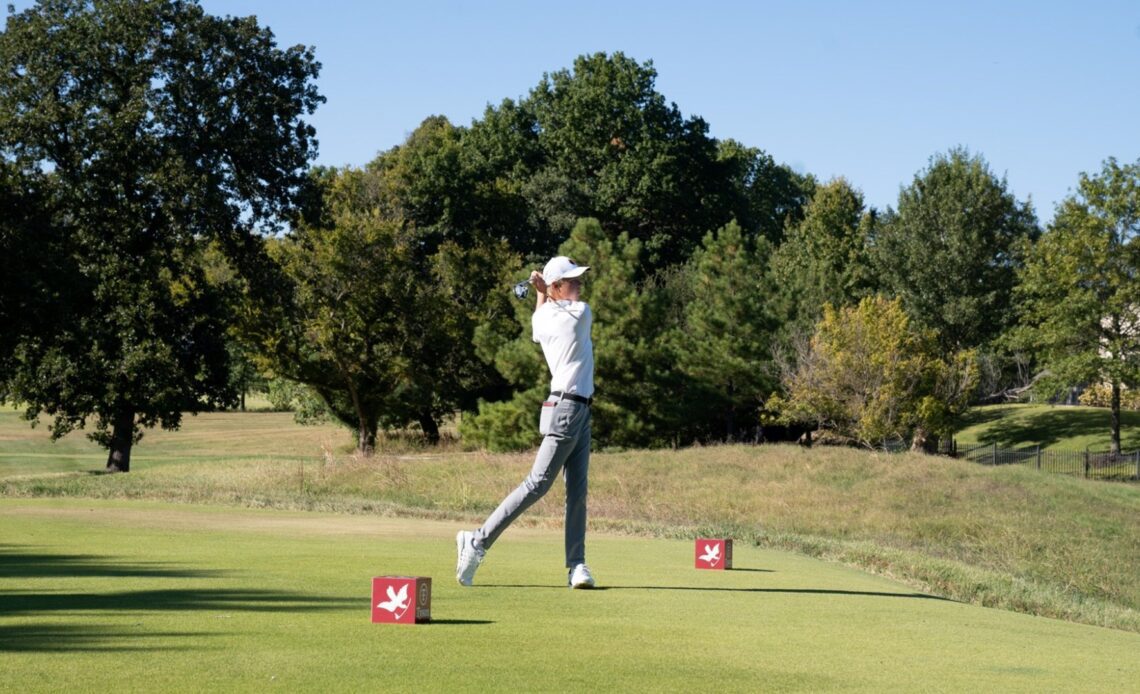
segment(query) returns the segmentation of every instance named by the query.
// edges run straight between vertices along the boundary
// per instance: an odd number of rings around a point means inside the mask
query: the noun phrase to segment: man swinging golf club
[[[542,272],[532,271],[529,282],[537,289],[536,307],[532,319],[532,339],[540,344],[551,373],[550,395],[543,405],[539,424],[543,439],[531,471],[519,486],[507,496],[479,529],[459,532],[456,537],[458,556],[456,580],[462,585],[470,586],[486,552],[510,524],[551,488],[560,471],[564,472],[566,487],[565,531],[565,555],[569,586],[573,588],[592,588],[596,584],[585,562],[587,479],[591,433],[591,411],[594,364],[591,336],[592,314],[588,304],[580,300],[582,275],[589,269],[562,255],[549,260]]]

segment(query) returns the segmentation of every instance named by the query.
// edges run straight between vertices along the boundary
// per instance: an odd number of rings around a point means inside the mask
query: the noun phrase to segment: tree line
[[[853,184],[795,172],[755,146],[711,137],[705,120],[685,115],[655,89],[656,69],[619,53],[583,55],[569,68],[546,74],[524,98],[503,100],[465,127],[429,116],[405,140],[362,167],[314,168],[317,133],[306,121],[323,100],[315,86],[320,67],[310,47],[282,48],[254,18],[210,17],[195,2],[162,0],[127,3],[46,0],[9,18],[0,51],[0,399],[24,406],[28,419],[50,418],[52,437],[93,424],[91,436],[109,448],[109,469],[128,470],[131,446],[148,426],[178,427],[183,413],[235,405],[251,370],[284,385],[296,407],[332,416],[354,430],[360,450],[370,452],[380,431],[414,426],[438,441],[441,421],[459,412],[463,440],[498,450],[533,446],[545,380],[541,355],[529,339],[529,304],[514,300],[509,287],[555,253],[593,267],[585,289],[597,317],[595,439],[603,446],[675,446],[707,441],[754,440],[795,425],[870,447],[898,437],[922,446],[947,433],[970,404],[1032,388],[1043,397],[1071,384],[1095,384],[1113,411],[1113,441],[1119,446],[1118,408],[1140,378],[1138,335],[1140,165],[1106,160],[1100,172],[1084,175],[1044,230],[1027,201],[1016,200],[982,156],[960,147],[933,156],[900,193],[897,208],[871,209]]]

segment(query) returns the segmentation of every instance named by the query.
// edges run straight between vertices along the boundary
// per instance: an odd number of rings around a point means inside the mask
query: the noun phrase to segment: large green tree
[[[804,343],[795,361],[782,375],[784,392],[770,400],[769,406],[787,422],[804,422],[841,439],[869,447],[877,447],[895,439],[910,440],[916,449],[926,445],[930,437],[950,434],[956,419],[966,408],[968,396],[977,377],[973,356],[968,350],[943,360],[939,355],[932,331],[915,328],[898,301],[876,296],[862,299],[857,306],[835,308],[827,305],[810,341]]]
[[[5,389],[9,387],[2,375],[12,372],[15,349],[27,336],[43,334],[50,331],[55,319],[53,307],[76,285],[70,279],[76,276],[75,267],[65,250],[63,234],[51,221],[43,176],[22,175],[11,162],[0,160],[0,207],[4,212],[0,217],[0,403],[5,399]]]
[[[709,135],[707,122],[697,116],[686,117],[656,89],[657,73],[651,61],[640,63],[622,53],[581,55],[570,68],[547,74],[527,96],[492,107],[464,134],[465,156],[482,187],[481,200],[514,226],[512,247],[535,259],[552,255],[581,218],[595,218],[612,240],[622,233],[641,244],[640,275],[688,260],[707,232],[737,219],[745,236],[761,235],[778,244],[786,218],[797,218],[812,182],[775,163],[765,152],[732,141],[720,142]]]
[[[1113,453],[1120,453],[1120,412],[1122,387],[1140,388],[1140,161],[1123,165],[1110,157],[1097,174],[1080,174],[1077,191],[1060,204],[1052,224],[1031,250],[1018,285],[1022,326],[1016,342],[1036,353],[1047,372],[1034,387],[1049,396],[1068,386],[1106,384],[1109,388],[1111,447]]]
[[[365,167],[375,188],[375,202],[387,217],[400,219],[417,228],[423,242],[434,249],[447,240],[468,246],[488,232],[499,232],[510,241],[510,218],[505,219],[496,201],[500,196],[471,152],[467,129],[454,126],[443,116],[433,116],[424,120],[401,144],[381,153]]]
[[[709,137],[707,124],[699,117],[684,118],[676,105],[668,102],[655,88],[656,72],[651,62],[642,65],[618,52],[611,56],[596,54],[577,58],[572,69],[547,74],[529,96],[528,105],[534,114],[545,162],[531,191],[540,212],[553,216],[567,203],[589,205],[568,211],[575,217],[595,217],[603,227],[626,232],[643,243],[650,262],[667,262],[685,258],[696,247],[704,231],[726,223],[728,211],[711,204],[724,177],[717,167],[715,141]],[[559,186],[575,192],[565,201]]]
[[[718,141],[717,157],[727,176],[727,194],[718,197],[725,205],[746,236],[762,236],[775,248],[784,242],[787,230],[802,220],[806,211],[805,207],[812,198],[817,184],[813,176],[797,174],[786,165],[776,163],[771,155],[756,147],[748,147],[732,139]]]
[[[804,210],[803,219],[789,227],[787,236],[776,252],[772,261],[775,283],[786,314],[786,331],[790,334],[808,332],[822,316],[824,304],[838,307],[853,305],[876,290],[876,279],[871,258],[871,245],[877,218],[875,210],[865,210],[862,194],[844,179],[839,178],[817,188]]]
[[[777,375],[772,364],[773,345],[779,324],[773,296],[776,290],[769,270],[771,247],[765,237],[746,238],[735,221],[714,233],[706,234],[701,246],[678,275],[683,290],[676,307],[679,320],[672,328],[670,341],[675,367],[682,381],[674,392],[686,407],[676,423],[678,430],[695,439],[736,441],[759,424],[758,412],[777,385]]]
[[[815,182],[775,162],[769,154],[730,140],[722,142],[709,136],[707,124],[698,117],[685,117],[655,89],[656,73],[651,62],[641,64],[620,53],[598,53],[577,58],[572,68],[548,74],[525,97],[491,106],[468,127],[455,126],[439,115],[426,118],[404,143],[380,154],[367,166],[385,185],[386,210],[417,226],[428,244],[450,239],[464,246],[475,237],[496,238],[527,259],[538,263],[556,253],[580,218],[596,218],[612,240],[623,232],[644,247],[638,273],[644,277],[661,268],[685,261],[708,231],[736,219],[746,237],[763,236],[778,245],[788,220],[796,220]]]
[[[1015,323],[1012,295],[1016,272],[1022,262],[1023,241],[1039,235],[1036,218],[1029,204],[1016,201],[1004,178],[996,178],[983,158],[960,148],[932,158],[929,166],[915,177],[911,185],[900,192],[897,213],[890,209],[877,227],[874,242],[877,271],[885,290],[900,300],[904,308],[918,326],[934,330],[943,354],[987,345]]]
[[[390,169],[348,169],[319,171],[325,206],[317,221],[305,221],[270,247],[285,280],[276,295],[264,301],[252,296],[243,332],[267,370],[312,388],[329,412],[355,432],[360,452],[372,453],[380,430],[418,424],[431,443],[440,440],[439,420],[455,411],[474,407],[477,398],[500,383],[495,373],[475,356],[472,340],[476,324],[506,310],[508,274],[519,263],[501,241],[481,240],[462,245],[415,226],[390,206],[407,198],[391,192]]]
[[[0,155],[16,179],[42,186],[42,196],[23,200],[43,205],[40,223],[66,240],[60,256],[75,269],[67,291],[52,305],[52,325],[21,332],[6,379],[6,397],[25,404],[29,418],[52,415],[54,437],[95,420],[94,438],[109,448],[108,470],[129,471],[131,447],[146,426],[178,427],[183,412],[233,403],[225,341],[228,302],[225,286],[209,280],[204,257],[206,242],[213,240],[234,266],[248,273],[260,257],[260,231],[274,231],[297,204],[316,145],[313,129],[302,119],[322,101],[313,84],[319,69],[309,48],[278,49],[272,33],[250,18],[211,17],[194,1],[162,0],[113,1],[45,0],[9,18],[0,40]]]

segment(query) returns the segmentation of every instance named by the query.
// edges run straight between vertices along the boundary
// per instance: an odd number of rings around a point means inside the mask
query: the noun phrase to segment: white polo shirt
[[[550,390],[578,395],[582,397],[592,397],[594,390],[594,362],[591,336],[592,314],[589,304],[579,301],[559,301],[549,300],[536,310],[532,317],[533,340],[540,344],[552,376]]]

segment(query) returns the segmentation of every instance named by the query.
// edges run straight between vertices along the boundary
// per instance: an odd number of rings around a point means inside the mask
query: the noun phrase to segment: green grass
[[[0,639],[6,691],[701,691],[1008,691],[1133,691],[1140,675],[1136,658],[1140,635],[990,609],[930,597],[895,581],[778,550],[737,544],[732,572],[695,570],[692,541],[591,534],[589,559],[605,590],[571,592],[564,587],[560,532],[514,526],[488,556],[471,589],[453,583],[455,523],[352,515],[82,499],[4,499],[0,501]],[[370,624],[368,602],[370,578],[379,575],[425,575],[433,578],[433,624],[412,626]]]
[[[691,538],[696,532],[730,536],[745,544],[797,552],[889,576],[918,590],[974,604],[1140,632],[1140,485],[1089,481],[1013,467],[991,468],[945,458],[791,446],[727,446],[678,450],[594,454],[591,465],[591,529],[644,537]],[[235,413],[188,418],[183,432],[155,432],[136,449],[134,471],[126,475],[90,474],[103,466],[99,457],[85,471],[69,472],[72,461],[51,458],[51,443],[26,444],[34,462],[0,463],[0,498],[54,497],[128,499],[447,520],[472,524],[483,519],[529,469],[532,455],[493,455],[455,451],[391,448],[366,461],[348,453],[349,436],[343,430],[300,428],[285,414]],[[560,525],[562,490],[558,487],[519,522],[522,528],[552,528]],[[0,437],[26,437],[27,430],[0,418]]]
[[[1045,450],[1083,451],[1087,448],[1097,451],[1108,451],[1110,443],[1110,411],[1105,408],[1018,404],[979,407],[971,410],[963,427],[954,435],[959,444],[996,444],[1002,448],[1019,448],[1039,445]],[[1121,411],[1121,442],[1123,450],[1134,451],[1140,448],[1140,411]]]

